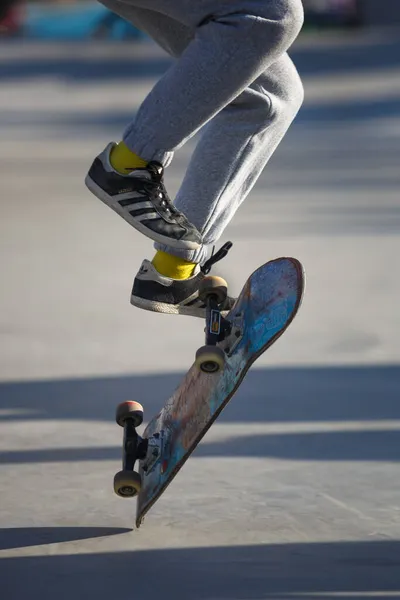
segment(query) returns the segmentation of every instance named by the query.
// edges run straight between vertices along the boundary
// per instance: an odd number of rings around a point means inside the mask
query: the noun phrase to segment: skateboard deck
[[[148,446],[146,461],[140,461],[139,473],[141,478],[141,488],[137,498],[136,527],[140,526],[146,514],[166,489],[212,424],[237,390],[253,362],[281,336],[295,316],[301,303],[304,289],[304,274],[300,262],[293,258],[279,258],[262,265],[247,280],[233,308],[226,317],[230,325],[230,333],[219,345],[226,355],[224,368],[217,373],[204,373],[194,363],[177,389],[161,410],[148,424],[142,436]]]

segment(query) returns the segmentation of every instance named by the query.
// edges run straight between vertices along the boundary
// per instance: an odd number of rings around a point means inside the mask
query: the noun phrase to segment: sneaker
[[[94,161],[85,180],[85,184],[92,193],[117,213],[127,222],[143,234],[156,242],[176,248],[194,250],[200,248],[202,240],[201,235],[195,226],[190,223],[183,214],[176,209],[169,198],[163,182],[164,169],[160,163],[152,161],[144,168],[137,168],[128,175],[121,175],[114,170],[110,162],[110,152],[115,145],[112,141],[106,148]]]
[[[232,244],[228,242],[201,267],[197,266],[194,273],[190,278],[183,280],[177,280],[161,275],[149,260],[144,260],[135,278],[131,296],[131,304],[142,309],[163,313],[185,315],[206,318],[206,305],[199,298],[199,287],[202,280],[210,270],[212,265],[226,255]],[[225,316],[230,311],[237,299],[228,296],[222,307],[221,313]]]

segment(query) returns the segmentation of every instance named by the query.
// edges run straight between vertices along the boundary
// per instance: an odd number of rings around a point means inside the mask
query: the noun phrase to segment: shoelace
[[[224,243],[220,249],[214,254],[215,245],[213,248],[211,256],[204,264],[201,268],[201,271],[206,275],[209,273],[213,265],[221,260],[226,256],[233,245],[232,241],[227,241],[229,242]]]
[[[164,171],[162,165],[153,161],[147,165],[146,170],[151,174],[151,181],[143,181],[142,187],[145,192],[149,194],[150,198],[155,201],[170,215],[174,215],[179,222],[186,221],[184,217],[175,207],[169,197],[162,179]]]

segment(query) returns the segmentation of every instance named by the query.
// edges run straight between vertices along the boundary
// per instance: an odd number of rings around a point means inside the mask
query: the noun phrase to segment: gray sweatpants
[[[201,135],[174,203],[202,233],[204,245],[197,251],[182,251],[155,244],[157,248],[196,262],[203,262],[242,202],[248,194],[300,108],[303,98],[303,88],[296,69],[286,52],[297,36],[303,24],[303,10],[301,0],[100,0],[109,8],[151,36],[160,46],[177,59],[144,100],[134,121],[125,130],[124,141],[132,150],[146,160],[158,160],[166,166],[171,162],[174,152],[202,128]]]

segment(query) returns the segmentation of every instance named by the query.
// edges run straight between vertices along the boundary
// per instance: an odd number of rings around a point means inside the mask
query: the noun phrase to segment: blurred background
[[[144,37],[139,31],[98,3],[90,0],[2,0],[0,11],[0,31],[3,36],[21,36],[42,39],[97,39],[101,38],[119,40]],[[383,25],[392,25],[400,22],[400,9],[398,0],[339,0],[303,0],[306,20],[304,30],[315,29],[350,28]]]
[[[2,0],[0,11],[0,30],[3,36],[25,36],[42,39],[82,39],[99,38],[116,39],[143,38],[141,33],[98,3],[89,0],[45,0],[41,2],[36,0]],[[400,22],[400,12],[398,0],[326,0],[303,0],[306,20],[305,30],[315,28],[348,28],[383,25],[392,25]]]
[[[2,0],[0,7],[0,268],[0,579],[7,600],[26,598],[109,598],[118,593],[163,594],[166,598],[240,600],[268,598],[369,598],[400,597],[400,506],[399,502],[400,418],[399,270],[400,238],[400,0],[304,0],[306,24],[290,53],[302,77],[306,95],[303,108],[252,192],[225,233],[235,244],[220,269],[236,294],[252,270],[273,257],[295,255],[306,266],[307,288],[301,312],[281,340],[258,360],[240,389],[166,493],[152,510],[142,530],[132,532],[135,505],[113,496],[112,477],[120,467],[121,432],[113,422],[115,405],[128,398],[142,402],[149,420],[177,386],[202,342],[202,322],[139,311],[128,304],[132,280],[143,258],[152,258],[152,245],[90,195],[82,183],[92,160],[111,138],[117,140],[150,89],[171,63],[170,58],[138,31],[93,1],[22,2]],[[182,147],[166,175],[168,189],[175,194],[197,140]]]

